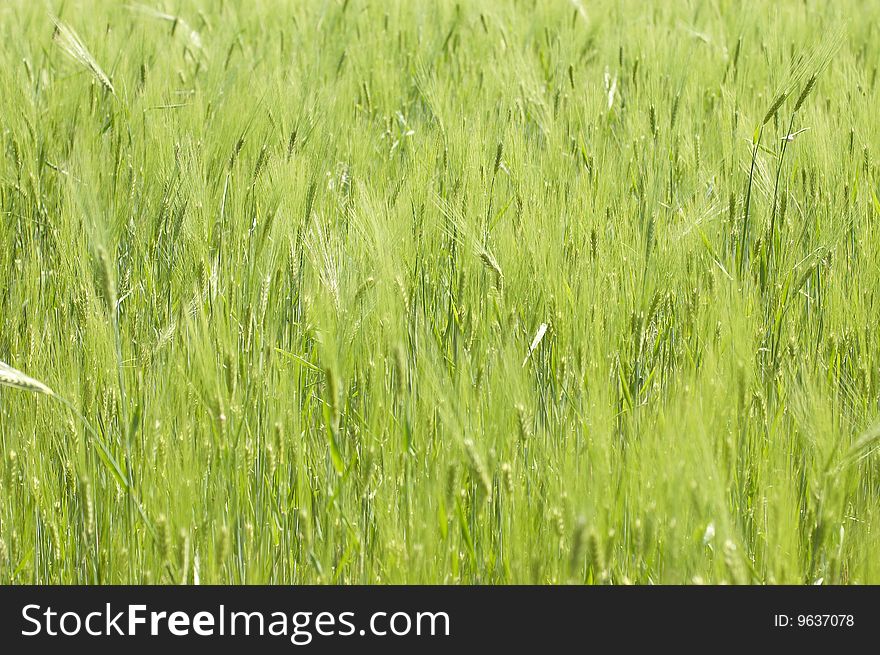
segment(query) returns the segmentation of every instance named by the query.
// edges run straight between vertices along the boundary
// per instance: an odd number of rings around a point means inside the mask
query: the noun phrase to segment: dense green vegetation
[[[880,5],[852,2],[727,2],[446,1],[166,2],[160,6],[17,0],[0,8],[0,361],[0,434],[0,582],[38,583],[502,583],[879,582],[880,418],[878,87]]]

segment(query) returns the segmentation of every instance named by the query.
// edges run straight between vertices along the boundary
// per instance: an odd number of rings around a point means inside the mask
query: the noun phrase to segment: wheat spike
[[[115,89],[109,78],[86,47],[73,29],[56,18],[52,18],[55,26],[54,40],[65,53],[75,61],[89,70],[95,79],[115,96]]]
[[[814,73],[810,78],[804,87],[794,106],[793,113],[797,112],[811,92],[815,85],[817,80],[817,74]]]
[[[548,327],[548,323],[541,323],[524,359],[522,364],[523,368],[526,364],[529,358],[539,345],[544,337]]]
[[[127,7],[132,11],[139,12],[158,20],[163,20],[172,23],[175,29],[179,27],[188,38],[193,46],[198,49],[202,49],[202,41],[199,32],[192,28],[182,17],[160,11],[139,3],[135,3]]]
[[[776,94],[773,101],[760,124],[764,125],[771,120],[784,102],[803,84],[805,85],[795,105],[795,112],[799,109],[816,84],[817,77],[828,65],[844,41],[845,34],[842,25],[828,31],[824,39],[811,52],[794,63]]]
[[[479,249],[479,256],[484,266],[494,274],[496,287],[500,290],[503,285],[504,276],[501,268],[497,260],[491,252],[484,248]]]
[[[785,100],[788,96],[788,92],[783,92],[776,96],[773,102],[764,117],[761,124],[764,125],[771,120]]]
[[[0,361],[0,386],[5,386],[31,392],[54,396],[54,393],[47,385]]]

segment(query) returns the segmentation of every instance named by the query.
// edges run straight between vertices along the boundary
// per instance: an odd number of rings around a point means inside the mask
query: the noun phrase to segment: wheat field
[[[880,583],[880,331],[880,196],[877,129],[880,5],[864,2],[690,0],[672,3],[598,0],[206,2],[12,1],[0,5],[0,579],[0,583],[523,583],[550,584]]]

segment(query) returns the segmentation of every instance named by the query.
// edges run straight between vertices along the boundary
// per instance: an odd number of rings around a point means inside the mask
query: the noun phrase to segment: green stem
[[[768,237],[767,252],[766,260],[767,276],[769,277],[772,263],[773,249],[776,236],[775,231],[778,197],[779,182],[789,139],[788,138],[792,131],[795,114],[793,113],[791,117],[788,130],[785,137],[782,142],[781,151],[776,173],[771,214],[771,219]]]
[[[748,243],[748,232],[750,212],[750,204],[753,181],[758,149],[764,127],[763,124],[759,129],[757,136],[754,141],[751,165],[749,175],[743,224],[742,229],[738,257],[738,275],[742,275],[745,260],[745,256]]]

